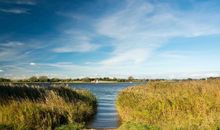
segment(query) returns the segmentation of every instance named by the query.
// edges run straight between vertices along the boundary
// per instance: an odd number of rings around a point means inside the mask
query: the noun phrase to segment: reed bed
[[[44,130],[59,129],[59,130],[67,128],[74,129],[79,129],[83,128],[85,124],[92,116],[96,111],[96,98],[92,93],[87,90],[75,90],[68,87],[55,86],[51,87],[42,87],[34,85],[33,86],[25,85],[1,84],[0,87],[0,129],[17,130]]]
[[[119,129],[128,129],[132,127],[135,130],[134,124],[143,129],[158,129],[171,130],[175,129],[188,130],[214,130],[220,128],[220,79],[211,79],[209,80],[185,81],[173,82],[175,81],[166,81],[150,82],[145,85],[139,86],[130,87],[125,89],[120,92],[117,98],[116,105],[120,116],[124,123]]]

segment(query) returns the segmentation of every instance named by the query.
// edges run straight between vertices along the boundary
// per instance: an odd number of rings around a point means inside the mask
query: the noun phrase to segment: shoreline
[[[76,83],[81,83],[96,84],[101,84],[106,83],[106,84],[110,83],[108,84],[115,83],[132,83],[130,84],[135,83],[146,83],[144,82],[121,82],[107,81],[100,81],[99,83],[91,82],[83,82],[77,81],[75,82],[0,82],[1,83],[30,83],[34,84],[41,83],[49,83],[47,84],[52,83],[50,84],[54,83],[56,84],[60,84],[64,83],[62,84]]]

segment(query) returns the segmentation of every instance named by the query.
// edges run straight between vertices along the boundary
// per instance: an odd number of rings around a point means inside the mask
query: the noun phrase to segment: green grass
[[[31,86],[33,87],[28,86],[14,85],[1,85],[0,88],[0,129],[4,129],[9,130],[9,129],[24,130],[34,129],[35,130],[48,130],[57,128],[58,129],[71,128],[73,129],[82,128],[84,124],[89,120],[96,111],[96,98],[92,93],[87,90],[76,90],[66,87],[52,87],[44,88],[36,86]]]
[[[143,124],[139,126],[132,124],[124,126],[133,126],[135,128],[141,127],[141,129],[144,129],[144,126],[155,126],[155,128],[168,129],[179,129],[183,130],[188,129],[196,130],[213,129],[218,129],[220,125],[220,80],[209,80],[207,81],[192,81],[170,82],[149,82],[148,84],[140,86],[130,87],[121,91],[118,96],[116,103],[117,109],[121,118],[123,122],[135,122]]]
[[[119,130],[162,130],[158,127],[152,126],[141,123],[129,122],[125,122],[127,123],[123,123],[118,129]]]
[[[72,124],[64,125],[61,126],[56,128],[55,130],[80,130],[84,129],[84,125],[83,124],[73,123]]]

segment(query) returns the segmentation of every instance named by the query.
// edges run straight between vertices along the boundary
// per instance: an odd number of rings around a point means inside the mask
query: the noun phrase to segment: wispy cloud
[[[22,56],[22,52],[25,50],[24,45],[22,42],[14,41],[9,41],[11,42],[1,43],[0,46],[0,61],[9,61],[14,59],[14,60],[18,58],[21,58]]]
[[[36,3],[36,1],[34,0],[0,0],[0,2],[8,3],[13,4],[27,5],[35,5]]]
[[[72,13],[68,12],[63,12],[59,11],[55,13],[57,14],[57,15],[65,17],[70,18],[74,20],[80,20],[78,21],[86,19],[89,17],[81,14],[75,14],[71,12]]]
[[[44,75],[54,75],[54,74],[71,77],[90,76],[98,75],[103,76],[127,77],[129,75],[146,77],[151,74],[154,77],[186,77],[202,75],[215,75],[214,71],[219,69],[218,50],[218,38],[207,38],[206,45],[210,47],[208,52],[205,47],[200,46],[200,42],[202,42],[203,36],[211,36],[220,34],[220,28],[219,24],[220,18],[219,9],[212,8],[208,2],[196,2],[185,9],[179,8],[172,5],[181,3],[169,1],[165,2],[140,0],[125,0],[113,4],[105,8],[100,8],[98,13],[93,10],[103,4],[99,1],[89,4],[79,3],[79,8],[72,8],[72,6],[66,6],[67,2],[58,2],[62,5],[54,6],[46,6],[49,8],[42,8],[42,11],[53,11],[57,14],[52,14],[47,18],[40,12],[36,11],[36,15],[26,15],[25,19],[13,25],[10,29],[16,29],[11,36],[4,38],[0,38],[0,69],[4,70],[0,75],[12,76]],[[5,2],[4,7],[0,8],[0,14],[6,13],[13,14],[28,14],[33,9],[30,5],[34,5],[39,1],[27,0],[0,0],[0,2]],[[34,23],[35,27],[30,26],[24,27],[31,30],[25,30],[20,27],[20,23],[24,23],[32,19],[45,19],[45,23],[38,24]],[[180,42],[179,38],[191,41],[188,43]],[[14,15],[8,19],[10,25],[11,21],[18,15]],[[36,38],[37,43],[27,40],[32,38]],[[195,47],[193,39],[199,39]],[[19,7],[31,8],[30,10],[17,8]],[[45,6],[51,2],[41,2]],[[208,73],[195,73],[203,70]],[[178,73],[185,71],[186,75]],[[16,41],[16,39],[23,39],[23,41]],[[173,47],[171,42],[176,42]],[[216,45],[212,48],[212,42]],[[194,52],[187,52],[188,49]],[[56,13],[55,10],[62,11]],[[214,48],[217,52],[213,53]],[[202,3],[207,5],[201,6]],[[6,26],[5,30],[9,30]],[[28,31],[30,34],[26,35]]]
[[[19,8],[12,8],[8,9],[0,9],[0,11],[6,13],[19,14],[29,14],[29,9]]]
[[[27,63],[17,64],[13,65],[1,66],[3,70],[7,70],[2,72],[1,74],[0,72],[0,76],[2,76],[10,78],[27,78],[31,76],[29,75],[35,75],[37,76],[46,75],[50,77],[71,78],[88,77],[101,77],[106,76],[113,77],[126,78],[130,75],[132,75],[137,78],[147,78],[151,79],[160,78],[172,79],[193,78],[201,78],[213,76],[220,76],[220,72],[216,71],[207,71],[179,72],[160,72],[162,73],[148,72],[149,73],[143,72],[141,73],[142,68],[141,67],[140,69],[141,65],[136,65],[131,67],[126,65],[124,66],[115,67],[98,65],[89,65],[91,66],[75,64],[71,62],[65,62],[45,63],[41,62],[43,63],[38,63],[35,65],[31,65]],[[151,68],[149,69],[153,69],[155,68]],[[145,66],[148,67],[150,66]]]
[[[81,43],[72,43],[59,47],[53,49],[54,52],[60,53],[64,53],[79,52],[90,52],[95,50],[100,46],[86,42],[78,41]]]
[[[209,14],[197,10],[190,12],[182,12],[179,10],[174,10],[167,4],[159,3],[153,4],[149,2],[141,0],[137,1],[129,0],[131,1],[127,1],[127,5],[122,7],[115,13],[109,15],[100,19],[99,20],[96,29],[99,34],[114,39],[114,43],[111,44],[115,49],[112,53],[110,58],[100,62],[106,65],[119,65],[124,63],[128,63],[131,65],[136,63],[140,64],[142,63],[146,63],[147,59],[154,53],[154,51],[164,45],[168,41],[174,38],[179,37],[195,37],[216,34],[220,34],[219,28],[216,23],[211,23],[206,21],[207,18],[211,18]],[[213,13],[212,17],[216,19],[220,19],[218,14]]]
[[[36,63],[32,62],[28,63],[32,66],[36,66]]]
[[[166,52],[162,52],[162,53],[158,55],[161,56],[163,58],[171,58],[174,59],[172,58],[179,59],[186,58],[190,56],[190,52],[176,51],[164,51]]]
[[[24,43],[17,41],[8,41],[10,42],[3,43],[2,42],[0,46],[5,47],[11,47],[11,48],[24,45]]]
[[[203,11],[194,10],[189,12],[183,12],[180,10],[173,10],[170,5],[163,3],[159,3],[153,4],[146,1],[139,0],[138,2],[134,1],[127,1],[127,4],[119,8],[116,12],[108,14],[99,18],[95,22],[92,20],[91,25],[96,28],[92,35],[88,35],[88,33],[77,31],[70,28],[64,31],[64,34],[56,39],[58,42],[57,47],[52,50],[57,53],[72,52],[87,52],[94,51],[100,47],[100,45],[91,42],[94,41],[94,37],[106,37],[112,40],[110,45],[114,49],[110,52],[110,56],[94,63],[95,62],[87,62],[83,65],[78,65],[71,63],[63,63],[45,64],[42,66],[48,66],[58,68],[53,70],[65,70],[64,72],[71,70],[79,75],[95,75],[94,72],[99,75],[103,74],[110,75],[136,75],[134,74],[145,76],[147,72],[151,73],[154,71],[158,72],[158,66],[154,67],[156,63],[152,64],[148,62],[150,58],[155,57],[156,50],[167,44],[168,41],[174,38],[183,37],[189,38],[190,37],[196,37],[216,34],[220,33],[218,25],[214,22],[205,21],[206,18],[212,19],[210,18],[220,19],[219,15],[214,13],[211,16]],[[167,51],[159,54],[160,58],[165,59],[175,59],[182,58],[186,59],[186,53],[184,52]],[[163,72],[168,74],[163,77],[170,77],[169,70]],[[73,18],[72,15],[67,17]],[[75,75],[70,73],[69,75]],[[181,77],[187,76],[185,75]]]
[[[16,63],[18,64],[8,65],[3,65],[1,66],[4,71],[3,70],[1,74],[0,72],[0,76],[2,76],[8,78],[25,78],[29,77],[29,76],[34,74],[34,71],[28,66],[27,65],[29,64],[21,63]]]
[[[100,64],[105,66],[114,65],[121,65],[136,64],[140,64],[144,62],[146,58],[148,58],[150,52],[151,54],[151,50],[147,50],[147,48],[143,49],[144,48],[135,48],[137,49],[133,49],[126,52],[119,53],[112,57],[108,59],[101,61]]]
[[[24,42],[16,41],[12,41],[4,42],[0,43],[0,62],[3,61],[15,61],[13,62],[24,59],[28,60],[33,56],[29,53],[34,50],[39,49],[41,48],[41,44],[37,42],[31,41],[32,40]],[[33,44],[28,44],[25,42],[30,42]]]
[[[205,78],[212,77],[216,77],[220,76],[220,72],[218,71],[204,71],[202,72],[189,72],[191,73],[187,72],[172,73],[168,73],[152,74],[144,75],[145,78],[152,79],[158,78],[159,79],[184,79],[191,78],[196,79]]]
[[[79,33],[80,32],[65,31],[63,35],[59,38],[56,39],[56,41],[59,41],[58,45],[59,46],[55,48],[51,51],[58,53],[68,53],[79,52],[81,53],[94,51],[100,47],[100,45],[92,43],[91,44],[92,37],[85,34]]]

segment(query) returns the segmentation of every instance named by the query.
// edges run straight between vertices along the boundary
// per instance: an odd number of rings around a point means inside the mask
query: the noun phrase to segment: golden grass
[[[75,90],[65,87],[53,87],[45,88],[22,86],[24,87],[16,86],[0,86],[1,100],[2,101],[0,105],[0,129],[10,129],[23,130],[27,129],[27,130],[31,129],[38,130],[47,130],[54,129],[62,125],[73,124],[84,123],[95,113],[96,109],[96,100],[95,96],[90,93],[89,91],[85,90]]]
[[[117,99],[116,105],[120,116],[124,122],[131,121],[159,127],[162,129],[200,129],[198,130],[207,129],[215,129],[219,128],[220,124],[220,80],[211,80],[205,81],[194,81],[166,82],[149,82],[148,84],[140,86],[130,87],[120,92]]]

